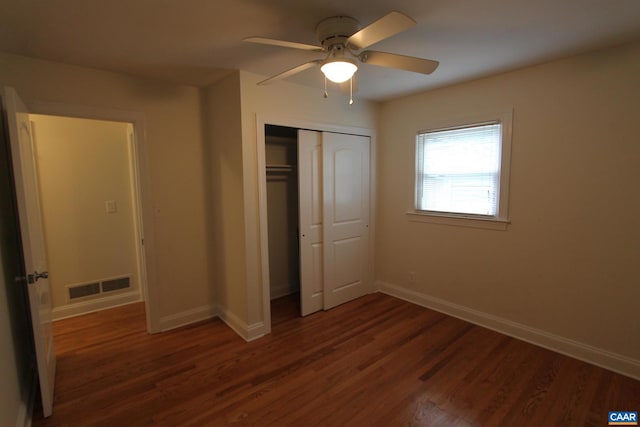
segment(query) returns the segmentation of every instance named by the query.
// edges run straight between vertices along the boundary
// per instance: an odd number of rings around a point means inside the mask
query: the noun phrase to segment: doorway
[[[144,300],[144,292],[142,250],[140,246],[138,193],[135,176],[136,164],[134,144],[134,131],[132,123],[36,114],[29,114],[31,124],[39,185],[40,203],[49,269],[53,321]]]
[[[147,150],[145,130],[146,122],[144,115],[135,111],[40,101],[33,101],[29,106],[28,115],[33,114],[102,121],[126,123],[130,125],[130,147],[132,151],[131,174],[135,191],[135,206],[137,207],[136,230],[139,243],[139,251],[138,255],[140,288],[144,302],[147,333],[156,333],[161,331],[160,320],[157,308],[159,298],[156,287],[152,285],[155,281],[156,274],[155,261],[155,238],[153,204],[151,197],[151,184],[147,164]]]
[[[53,343],[51,294],[41,210],[41,200],[38,187],[37,155],[33,135],[33,125],[29,115],[38,114],[119,121],[127,122],[127,138],[131,154],[129,164],[134,189],[131,194],[138,213],[136,223],[140,250],[139,271],[143,291],[148,273],[155,269],[146,269],[146,259],[153,260],[151,243],[144,245],[143,218],[152,226],[149,193],[149,184],[144,171],[144,119],[139,113],[116,110],[107,110],[34,101],[28,108],[13,88],[5,87],[3,91],[3,111],[6,112],[16,198],[22,244],[20,248],[24,262],[24,275],[16,276],[16,282],[27,285],[36,359],[43,413],[45,417],[51,415],[52,411],[56,365],[56,354]],[[147,305],[145,311],[147,331],[151,333],[158,330],[150,309],[152,293],[145,292]],[[153,242],[154,233],[151,229],[147,237]]]

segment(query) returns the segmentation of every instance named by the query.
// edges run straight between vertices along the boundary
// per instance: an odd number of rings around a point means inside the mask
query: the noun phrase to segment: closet
[[[371,276],[369,235],[370,201],[370,137],[265,125],[265,148],[270,293],[271,299],[300,292],[300,311],[303,316],[321,310],[328,309],[371,292]]]
[[[297,129],[268,125],[265,129],[265,147],[268,231],[269,241],[269,269],[270,299],[274,299],[300,292],[298,228],[298,193],[297,148]]]

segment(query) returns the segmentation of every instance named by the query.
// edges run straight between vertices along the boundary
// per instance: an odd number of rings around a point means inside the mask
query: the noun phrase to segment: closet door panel
[[[299,193],[300,261],[301,314],[304,316],[323,309],[324,304],[323,295],[324,291],[323,278],[323,256],[324,250],[322,240],[323,236],[322,157],[322,147],[321,134],[317,132],[298,130],[298,171]]]
[[[322,135],[324,220],[323,236],[324,248],[324,308],[328,309],[366,294],[370,292],[370,285],[367,280],[369,224],[370,207],[369,202],[369,138],[365,137],[324,132]]]

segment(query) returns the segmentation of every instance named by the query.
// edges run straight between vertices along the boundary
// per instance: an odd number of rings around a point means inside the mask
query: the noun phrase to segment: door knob
[[[27,276],[27,280],[29,284],[33,284],[34,283],[38,280],[40,279],[44,279],[48,278],[48,273],[47,271],[38,273],[36,270],[33,274],[28,274]]]
[[[35,281],[36,281],[42,278],[43,279],[47,279],[48,277],[48,273],[47,271],[39,273],[37,271],[35,272],[34,273]]]

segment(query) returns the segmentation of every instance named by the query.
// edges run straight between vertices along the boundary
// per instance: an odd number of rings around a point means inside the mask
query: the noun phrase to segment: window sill
[[[469,217],[461,216],[443,215],[411,210],[406,212],[409,221],[416,222],[424,222],[444,225],[468,227],[504,231],[510,222],[509,220],[501,219]]]

